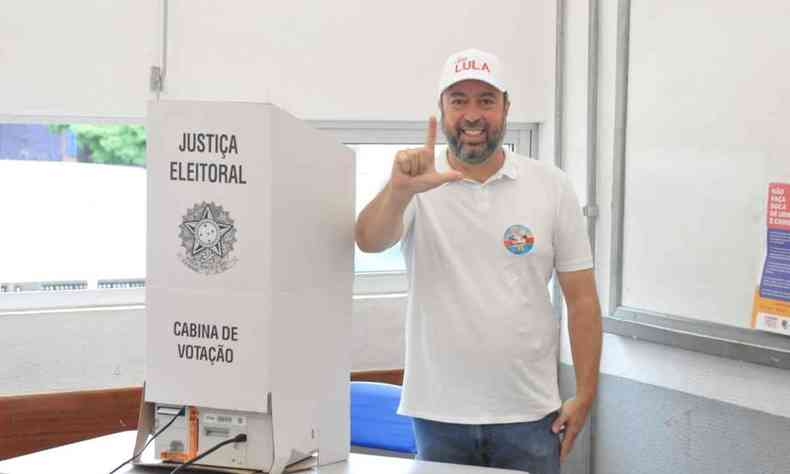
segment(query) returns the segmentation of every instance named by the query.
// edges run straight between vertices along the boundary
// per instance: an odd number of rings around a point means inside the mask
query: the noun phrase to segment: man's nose
[[[482,120],[483,114],[479,107],[471,103],[464,111],[463,117],[465,122],[469,125],[478,125]]]
[[[483,123],[482,117],[480,114],[476,114],[472,113],[472,114],[467,113],[464,117],[464,126],[472,128],[477,127],[482,127]]]

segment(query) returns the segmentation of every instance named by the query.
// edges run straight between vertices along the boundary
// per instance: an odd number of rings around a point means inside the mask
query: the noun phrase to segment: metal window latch
[[[158,93],[163,91],[163,85],[164,79],[161,68],[157,66],[152,66],[150,70],[149,87],[151,92]]]
[[[583,207],[583,212],[584,216],[589,217],[598,217],[599,213],[599,208],[595,205],[587,205]]]

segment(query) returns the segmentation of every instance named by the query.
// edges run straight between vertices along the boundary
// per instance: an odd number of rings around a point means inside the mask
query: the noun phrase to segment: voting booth
[[[167,420],[177,420],[155,440],[156,462],[182,463],[218,443],[244,432],[247,442],[228,445],[199,461],[199,465],[281,472],[294,462],[312,459],[324,465],[346,459],[349,448],[349,349],[353,262],[354,188],[354,152],[272,104],[176,101],[150,102],[148,117],[148,189],[145,389],[136,452],[149,436]]]

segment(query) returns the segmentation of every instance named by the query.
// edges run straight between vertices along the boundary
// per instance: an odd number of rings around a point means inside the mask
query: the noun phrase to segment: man
[[[389,183],[360,214],[356,226],[356,241],[363,252],[380,252],[402,240],[410,285],[406,321],[406,359],[403,395],[399,413],[413,417],[419,459],[525,470],[533,474],[558,474],[560,461],[566,457],[584,424],[596,392],[601,342],[601,321],[584,218],[567,176],[556,167],[503,150],[502,145],[510,104],[499,61],[494,55],[469,49],[449,57],[441,77],[439,91],[442,129],[448,141],[447,153],[434,156],[437,122],[431,116],[425,146],[396,153]],[[570,338],[577,382],[577,396],[561,404],[558,391],[557,364],[560,325],[553,314],[547,284],[555,269],[567,302]]]

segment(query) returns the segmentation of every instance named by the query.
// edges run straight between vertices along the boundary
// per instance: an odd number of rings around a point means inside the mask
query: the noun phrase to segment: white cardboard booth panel
[[[351,150],[271,104],[161,101],[148,104],[148,234],[146,316],[146,402],[265,414],[273,431],[273,462],[254,468],[278,470],[296,454],[318,450],[321,464],[346,459],[349,443],[349,421],[350,323],[353,274],[354,156]],[[266,444],[248,434],[247,449]]]

